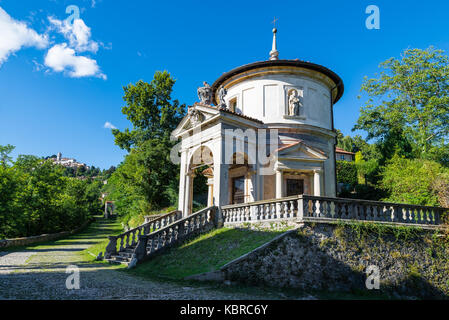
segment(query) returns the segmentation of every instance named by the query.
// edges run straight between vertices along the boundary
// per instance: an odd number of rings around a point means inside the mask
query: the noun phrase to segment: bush
[[[92,182],[88,180],[83,181],[64,176],[64,168],[33,156],[19,156],[17,160],[11,167],[4,165],[0,167],[0,238],[21,237],[72,230],[87,222],[92,215],[101,213],[102,207],[100,198],[101,181]]]
[[[382,174],[381,187],[389,193],[388,197],[383,200],[387,201],[420,205],[437,206],[441,203],[444,204],[444,198],[448,190],[444,191],[447,186],[444,182],[448,174],[448,169],[444,168],[438,163],[434,161],[418,159],[408,159],[395,155],[386,165]]]
[[[347,184],[351,186],[355,186],[357,184],[358,180],[357,174],[357,170],[354,162],[342,161],[336,161],[336,167],[337,183],[342,183]]]

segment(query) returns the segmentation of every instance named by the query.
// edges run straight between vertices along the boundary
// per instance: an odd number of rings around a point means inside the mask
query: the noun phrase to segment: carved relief
[[[211,105],[212,101],[212,89],[208,83],[207,82],[203,82],[203,87],[198,88],[197,92],[199,100],[200,99],[201,104]]]
[[[189,119],[192,126],[193,127],[199,124],[203,121],[203,115],[197,110],[192,108],[188,110],[188,114],[190,118]]]
[[[300,114],[300,110],[301,104],[300,99],[298,93],[298,91],[294,89],[293,89],[288,92],[288,115],[291,116],[299,116]]]

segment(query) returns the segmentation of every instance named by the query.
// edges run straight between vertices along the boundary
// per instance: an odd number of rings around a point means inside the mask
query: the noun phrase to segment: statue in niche
[[[288,115],[293,116],[299,116],[300,108],[300,101],[297,90],[294,90],[294,89],[289,92],[288,101]]]
[[[188,114],[190,118],[190,122],[192,126],[193,127],[201,123],[203,119],[202,120],[202,115],[198,110],[191,108],[188,110]]]
[[[197,93],[201,103],[203,104],[210,105],[212,102],[212,89],[208,83],[207,82],[203,82],[203,87],[198,88]]]
[[[219,107],[226,109],[227,109],[227,106],[225,101],[225,97],[227,94],[227,89],[226,89],[223,87],[221,87],[219,91]]]

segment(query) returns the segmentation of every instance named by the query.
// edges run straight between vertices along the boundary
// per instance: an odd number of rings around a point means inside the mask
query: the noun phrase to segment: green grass
[[[128,271],[133,274],[144,277],[180,280],[187,276],[216,270],[227,263],[258,247],[282,233],[282,231],[257,231],[245,229],[222,228],[211,231],[181,245],[173,248],[163,254],[157,255],[150,260],[139,265],[135,268]]]
[[[43,241],[28,245],[20,246],[13,246],[1,249],[1,251],[13,252],[25,250],[40,249],[45,249],[59,245],[75,243],[81,240],[88,241],[96,244],[99,240],[98,239],[104,240],[107,236],[109,232],[114,232],[118,228],[122,229],[120,223],[110,220],[104,220],[102,216],[97,216],[96,221],[91,223],[86,227],[82,230],[76,233],[69,235],[57,240]],[[101,232],[98,232],[97,228],[101,225],[102,223],[102,228]]]
[[[96,222],[90,226],[90,230],[86,230],[86,234],[87,238],[91,241],[92,245],[79,253],[88,261],[94,261],[100,252],[102,252],[104,256],[105,249],[108,243],[109,243],[108,236],[113,235],[117,235],[123,232],[122,226],[118,219],[116,220],[105,220],[103,219]]]

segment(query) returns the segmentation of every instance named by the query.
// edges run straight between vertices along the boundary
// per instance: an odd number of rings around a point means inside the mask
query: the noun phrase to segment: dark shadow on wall
[[[308,226],[295,233],[290,234],[259,251],[254,252],[244,260],[235,263],[225,269],[225,278],[235,283],[240,283],[253,286],[276,287],[295,289],[306,292],[329,293],[345,292],[357,295],[371,294],[376,292],[391,298],[411,299],[415,298],[426,299],[447,299],[449,277],[446,266],[426,255],[431,251],[421,236],[403,241],[390,234],[379,236],[374,234],[368,235],[360,239],[348,229],[343,229],[343,235],[335,236],[335,226],[319,225],[312,227]],[[366,285],[367,277],[366,269],[371,265],[379,266],[380,280],[380,289],[369,290]]]

